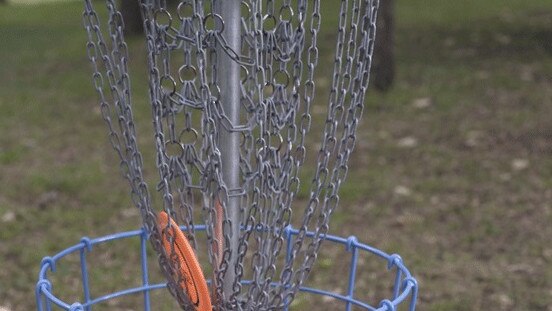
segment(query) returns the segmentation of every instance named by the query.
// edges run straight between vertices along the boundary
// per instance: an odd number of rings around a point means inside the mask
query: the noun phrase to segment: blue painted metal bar
[[[284,230],[284,236],[286,240],[286,254],[285,261],[287,265],[290,261],[291,259],[292,243],[292,239],[293,235],[292,233],[293,229],[289,224]],[[284,311],[289,311],[289,302],[287,299],[284,303]]]
[[[41,289],[42,294],[46,300],[47,302],[52,303],[58,306],[63,309],[68,310],[70,309],[70,305],[66,303],[58,298],[50,291],[43,287]],[[51,310],[51,304],[49,308],[47,303],[47,310]]]
[[[346,245],[347,252],[351,252],[351,261],[349,271],[348,288],[347,293],[347,297],[353,300],[355,285],[355,280],[357,268],[358,258],[358,250],[357,246],[358,242],[356,237],[352,236],[347,239],[348,243]],[[346,305],[346,311],[351,311],[352,307],[352,302],[348,301]]]
[[[398,264],[402,263],[402,259],[398,254],[394,254],[389,256],[387,268],[391,271],[395,266],[396,270],[396,273],[393,288],[393,299],[395,299],[398,297],[401,284],[402,276],[402,271],[399,267]]]
[[[410,311],[415,311],[416,304],[417,300],[418,292],[418,284],[415,278],[410,277],[404,280],[405,284],[406,285],[411,284],[412,286],[412,292],[411,299],[410,303],[409,308]],[[405,290],[407,290],[406,287],[405,285]]]
[[[120,296],[138,293],[144,293],[144,310],[150,311],[150,291],[165,288],[165,283],[149,285],[147,262],[147,235],[144,230],[136,230],[127,232],[118,233],[94,239],[84,238],[81,242],[62,251],[51,257],[45,257],[42,261],[38,280],[35,291],[37,310],[43,311],[46,304],[46,310],[50,311],[52,304],[69,311],[74,310],[90,310],[91,306]],[[93,299],[85,293],[85,303],[81,304],[77,302],[70,305],[55,296],[51,290],[52,286],[48,278],[48,272],[55,273],[57,262],[64,257],[78,251],[81,255],[81,272],[83,276],[83,286],[88,283],[85,252],[90,250],[93,245],[110,242],[114,240],[130,238],[137,236],[141,238],[140,248],[142,261],[142,286],[112,293]],[[354,305],[366,310],[385,310],[391,307],[395,308],[409,298],[409,310],[414,311],[418,294],[418,284],[397,254],[391,255],[370,246],[360,243],[353,237],[345,238],[329,235],[323,235],[326,241],[345,245],[351,253],[351,262],[347,295],[344,295],[310,287],[300,287],[301,292],[329,297],[345,302],[348,311]],[[377,308],[354,298],[354,286],[360,251],[373,254],[386,261],[389,269],[394,267],[398,270],[395,276],[395,285],[392,300],[383,300]],[[299,230],[287,226],[285,235],[286,241],[286,261],[289,257],[293,236],[298,234]],[[196,230],[200,231],[205,230],[205,225],[196,226]],[[251,280],[242,280],[243,285],[251,284]],[[314,232],[306,232],[308,237],[314,236]],[[270,286],[281,286],[281,284],[274,282]],[[267,230],[265,227],[255,230]]]
[[[108,300],[132,294],[140,293],[146,291],[150,291],[152,290],[166,288],[166,283],[160,283],[158,284],[137,287],[123,290],[105,295],[92,300],[87,304],[82,306],[85,306],[92,305],[107,301]]]
[[[88,271],[86,257],[86,252],[92,252],[92,245],[88,237],[84,237],[81,239],[81,243],[84,247],[80,249],[80,256],[81,272],[84,298],[87,303],[91,298],[90,293],[89,280],[88,275]],[[92,307],[87,307],[81,311],[90,311]]]
[[[91,297],[90,296],[89,281],[87,267],[85,250],[84,248],[80,250],[80,259],[81,271],[82,281],[83,291],[85,302],[86,303],[90,302]],[[88,306],[85,309],[85,311],[90,311],[92,307]]]
[[[401,270],[397,268],[394,285],[393,288],[393,299],[395,299],[398,297],[401,284],[402,276],[402,272]]]
[[[43,306],[42,291],[40,281],[39,282],[35,287],[35,294],[37,309],[39,311],[43,311]]]
[[[146,243],[148,238],[146,230],[143,230],[140,235],[140,241],[142,273],[142,285],[145,287],[149,286],[148,268],[147,251],[147,247]],[[149,290],[144,290],[144,311],[150,311],[150,299]]]

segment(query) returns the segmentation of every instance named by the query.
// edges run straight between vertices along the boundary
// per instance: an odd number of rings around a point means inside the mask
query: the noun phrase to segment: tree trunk
[[[139,0],[121,0],[120,5],[120,9],[123,19],[125,26],[124,31],[125,35],[130,35],[139,34],[143,33],[143,23],[140,11]]]
[[[380,0],[377,22],[376,42],[374,48],[374,57],[372,67],[372,79],[374,87],[381,91],[386,91],[392,86],[395,74],[394,36],[394,22],[393,18],[394,9],[393,0]]]

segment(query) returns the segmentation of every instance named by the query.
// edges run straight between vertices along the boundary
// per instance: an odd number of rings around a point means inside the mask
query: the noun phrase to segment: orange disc
[[[170,241],[174,240],[174,250],[176,257],[174,260],[178,260],[180,270],[179,272],[186,281],[180,283],[181,288],[187,293],[189,299],[197,311],[212,311],[211,301],[206,281],[198,261],[192,248],[187,239],[174,221],[170,218],[170,227],[168,227],[169,222],[169,218],[166,212],[162,211],[157,218],[159,229],[163,242],[163,246],[167,255],[171,258],[173,248]]]

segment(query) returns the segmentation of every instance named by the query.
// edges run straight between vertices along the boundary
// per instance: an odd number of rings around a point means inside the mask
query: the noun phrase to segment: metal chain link
[[[281,255],[285,242],[285,229],[293,223],[292,214],[301,211],[298,206],[292,207],[300,185],[299,173],[306,160],[306,144],[313,118],[311,112],[315,96],[315,71],[319,60],[318,37],[321,25],[320,0],[236,0],[241,6],[240,50],[233,49],[225,30],[228,25],[217,10],[220,0],[180,0],[176,7],[164,0],[140,0],[145,31],[150,97],[158,174],[157,191],[161,194],[163,210],[185,227],[186,233],[197,253],[207,254],[213,271],[212,293],[214,310],[279,310],[291,302],[312,268],[332,214],[339,202],[338,190],[348,171],[348,162],[356,140],[355,134],[362,111],[367,87],[375,33],[375,23],[378,0],[341,0],[332,80],[323,134],[307,203],[289,254]],[[138,149],[131,103],[130,80],[128,72],[128,49],[123,36],[124,23],[112,0],[106,0],[108,15],[108,42],[101,32],[99,18],[90,0],[85,0],[84,25],[88,36],[87,53],[93,68],[94,86],[98,94],[102,116],[108,127],[110,142],[120,158],[123,175],[129,180],[132,200],[139,210],[153,246],[159,256],[161,269],[167,277],[169,289],[184,310],[194,310],[180,284],[186,281],[173,259],[174,249],[168,254],[163,250],[160,232],[172,228],[157,228],[155,214],[143,173],[142,158]],[[219,65],[227,60],[240,66],[242,72],[239,83],[239,122],[233,121],[225,106],[227,99],[221,95],[221,79],[225,78]],[[228,168],[223,165],[226,154],[221,146],[223,134],[240,135],[239,164],[234,168],[240,177],[236,188],[228,183]],[[234,199],[239,202],[239,224],[232,221],[228,209]],[[194,229],[198,221],[206,225],[206,237],[199,236]],[[231,240],[237,240],[237,249],[230,248]],[[224,285],[229,276],[234,276],[229,287]],[[314,237],[306,237],[308,231],[314,231]],[[246,286],[241,283],[244,279],[252,280]]]

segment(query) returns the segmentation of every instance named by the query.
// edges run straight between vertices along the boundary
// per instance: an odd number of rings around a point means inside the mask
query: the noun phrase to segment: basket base
[[[119,298],[131,295],[142,295],[140,306],[133,306],[133,310],[160,310],[152,307],[152,296],[166,288],[166,283],[150,283],[150,277],[148,269],[147,242],[147,233],[143,230],[127,231],[93,239],[83,237],[80,242],[50,257],[45,257],[42,261],[35,292],[36,296],[37,311],[52,310],[56,307],[62,310],[79,311],[90,311],[93,306],[109,302]],[[418,291],[417,281],[411,274],[398,255],[394,254],[390,255],[380,250],[358,242],[355,237],[344,238],[326,234],[324,243],[343,245],[349,254],[349,268],[347,290],[343,293],[334,292],[323,289],[305,286],[300,288],[301,295],[307,295],[313,299],[318,296],[323,303],[317,306],[323,306],[320,310],[332,300],[338,303],[332,305],[331,310],[336,310],[337,305],[342,305],[344,310],[395,310],[400,305],[407,305],[409,310],[415,310]],[[95,245],[111,243],[118,240],[134,239],[140,239],[141,285],[101,295],[97,295],[91,291],[87,258],[94,249]],[[362,255],[374,256],[384,261],[388,273],[393,279],[393,287],[388,299],[383,299],[375,306],[355,296],[355,288],[359,258]],[[79,255],[79,266],[72,269],[81,271],[79,277],[82,289],[82,302],[67,302],[54,293],[52,280],[56,277],[57,267],[61,265],[61,259],[71,255]],[[283,310],[304,310],[305,306],[301,307],[297,300],[281,309]],[[289,228],[287,236],[295,236],[299,231]],[[64,264],[76,266],[74,262],[66,260]],[[252,281],[243,280],[241,285],[246,286]],[[197,226],[196,231],[206,230],[204,226]],[[271,286],[281,286],[281,284],[274,282]],[[63,271],[71,271],[68,267]]]

